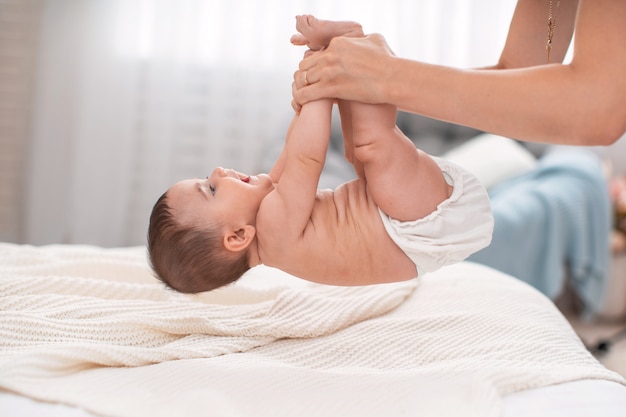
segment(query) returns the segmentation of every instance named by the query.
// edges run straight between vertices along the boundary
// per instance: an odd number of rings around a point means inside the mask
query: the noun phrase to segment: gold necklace
[[[548,22],[547,20],[548,28],[548,36],[546,46],[548,63],[552,62],[551,61],[551,57],[552,41],[556,28],[556,18],[553,14],[553,1],[551,0],[549,1],[549,5]],[[557,0],[556,4],[556,8],[558,8],[561,0]]]

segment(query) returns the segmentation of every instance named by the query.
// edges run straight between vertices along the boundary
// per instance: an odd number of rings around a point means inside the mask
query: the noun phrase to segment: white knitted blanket
[[[546,298],[526,285],[496,271],[471,263],[461,263],[410,282],[364,287],[332,287],[303,282],[271,268],[259,267],[250,271],[239,283],[205,295],[187,296],[168,291],[150,275],[143,248],[104,249],[95,247],[62,245],[41,247],[0,244],[0,387],[37,399],[80,406],[95,414],[107,416],[348,416],[442,415],[497,416],[500,412],[499,397],[510,392],[580,379],[603,379],[624,383],[621,377],[603,367],[587,352],[566,321]]]

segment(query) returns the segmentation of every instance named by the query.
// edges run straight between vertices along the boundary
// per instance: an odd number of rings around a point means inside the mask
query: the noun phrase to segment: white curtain
[[[182,178],[206,176],[218,164],[254,174],[267,147],[282,141],[291,116],[290,89],[292,75],[304,50],[289,44],[296,14],[310,13],[323,18],[355,20],[363,24],[365,31],[383,33],[396,55],[438,63],[467,67],[494,64],[504,43],[515,0],[387,0],[383,1],[347,0],[43,0],[38,61],[28,162],[25,168],[26,190],[23,243],[41,244],[58,242],[120,246],[144,244],[151,205],[168,186]]]

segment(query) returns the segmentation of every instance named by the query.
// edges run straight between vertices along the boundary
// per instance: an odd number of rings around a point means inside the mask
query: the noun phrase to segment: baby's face
[[[239,225],[256,224],[256,215],[262,201],[274,187],[271,178],[266,174],[260,174],[256,176],[249,176],[230,169],[217,167],[207,179],[190,179],[181,181],[173,185],[167,192],[169,205],[180,222],[187,226],[191,225],[198,226],[209,225],[217,223]]]

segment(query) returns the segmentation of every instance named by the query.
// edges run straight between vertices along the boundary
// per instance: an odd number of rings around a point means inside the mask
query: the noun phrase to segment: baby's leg
[[[365,179],[365,175],[363,169],[363,165],[359,160],[355,158],[354,153],[353,133],[351,109],[351,102],[343,100],[337,100],[340,115],[344,146],[344,150],[345,158],[354,168],[358,178]]]
[[[339,36],[358,37],[363,37],[364,35],[361,25],[357,23],[348,21],[331,21],[318,19],[311,15],[300,15],[296,17],[296,28],[299,33],[292,36],[291,42],[297,45],[306,45],[312,50],[320,50],[328,46],[332,38]]]
[[[412,141],[403,134],[395,124],[396,116],[396,107],[391,105],[376,105],[352,102],[350,104],[352,131],[352,138],[354,146],[354,157],[362,163],[368,192],[380,209],[388,215],[401,221],[408,221],[420,219],[433,212],[441,202],[448,198],[452,189],[447,184],[439,167],[430,156],[416,148]]]

